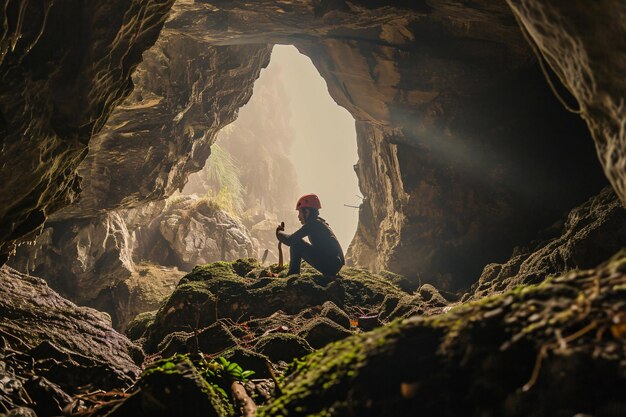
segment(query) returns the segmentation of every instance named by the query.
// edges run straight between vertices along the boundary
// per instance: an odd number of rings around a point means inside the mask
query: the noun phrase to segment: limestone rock
[[[528,40],[536,45],[537,50],[573,96],[578,104],[578,111],[587,124],[594,138],[600,161],[613,187],[623,204],[626,204],[626,177],[623,169],[625,157],[623,147],[626,142],[626,133],[623,127],[626,122],[626,111],[623,105],[626,83],[622,75],[626,70],[626,59],[623,52],[626,48],[626,9],[620,0],[604,0],[590,5],[584,2],[552,1],[548,3],[535,0],[506,0],[528,34]]]
[[[142,361],[142,354],[139,348],[122,335],[112,329],[109,322],[93,309],[80,307],[62,298],[48,287],[44,280],[22,274],[5,266],[0,271],[0,311],[2,318],[0,322],[0,329],[11,348],[34,360],[34,372],[72,393],[79,387],[88,384],[94,384],[103,389],[122,388],[128,386],[139,375],[139,369],[134,360]]]
[[[144,54],[143,61],[133,75],[134,91],[113,113],[99,135],[95,136],[90,143],[90,152],[77,170],[83,178],[83,190],[80,201],[56,215],[57,218],[92,216],[106,210],[137,207],[148,202],[166,198],[184,187],[188,174],[201,170],[210,154],[210,148],[219,130],[235,120],[238,109],[248,101],[252,93],[252,86],[260,71],[269,61],[269,47],[265,45],[243,45],[224,48],[201,42],[179,35],[174,36],[165,29],[152,49]],[[209,70],[216,65],[224,65],[224,70]]]
[[[81,305],[91,300],[104,289],[114,286],[130,277],[135,270],[135,265],[133,259],[134,239],[119,213],[111,212],[101,218],[89,219],[81,219],[69,222],[49,223],[42,233],[32,245],[20,245],[17,254],[11,259],[10,266],[21,271],[44,277],[50,286],[64,296]]]
[[[80,181],[75,170],[86,154],[88,143],[92,135],[100,130],[112,111],[132,89],[131,74],[141,59],[141,53],[156,41],[173,0],[151,0],[139,3],[131,0],[114,0],[106,3],[77,1],[47,2],[1,0],[0,5],[0,19],[5,23],[0,38],[0,140],[2,144],[0,159],[0,263],[4,263],[16,240],[39,227],[50,214],[76,200],[80,189]]]
[[[191,197],[180,197],[175,200],[170,207],[158,218],[160,234],[167,243],[178,259],[177,265],[184,269],[188,270],[199,264],[203,264],[219,260],[226,260],[256,256],[256,249],[248,232],[242,224],[231,216],[208,201]]]
[[[512,289],[518,286],[538,283],[547,277],[576,269],[588,269],[607,259],[626,246],[626,211],[614,191],[607,187],[599,194],[571,211],[554,237],[550,236],[531,246],[518,248],[507,263],[487,265],[474,289],[472,297],[477,298]]]
[[[157,310],[165,298],[171,295],[179,280],[185,273],[174,268],[155,265],[145,262],[135,264],[135,270],[128,279],[112,287],[102,290],[95,299],[89,302],[90,306],[110,313],[114,328],[121,332],[125,332],[129,321],[142,313]]]
[[[210,203],[196,197],[180,197],[167,202],[151,203],[136,209],[113,211],[99,217],[50,222],[33,244],[21,245],[9,264],[18,270],[43,276],[52,288],[75,302],[96,307],[112,315],[115,327],[122,331],[126,323],[139,313],[157,309],[162,298],[170,294],[177,281],[183,274],[178,270],[189,270],[198,263],[205,263],[221,259],[232,259],[257,255],[254,242],[242,223]]]

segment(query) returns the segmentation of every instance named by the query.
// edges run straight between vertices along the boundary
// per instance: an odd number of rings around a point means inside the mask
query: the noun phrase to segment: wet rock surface
[[[0,4],[0,18],[4,23],[0,38],[0,136],[2,143],[0,179],[0,263],[4,263],[16,240],[40,226],[49,214],[77,200],[80,187],[76,169],[87,152],[87,145],[92,135],[100,130],[110,113],[132,89],[131,74],[141,59],[142,52],[155,43],[173,0],[152,0],[145,2],[126,0],[84,4],[80,1],[44,2],[3,0]]]
[[[89,308],[77,306],[59,296],[41,279],[21,274],[5,266],[0,271],[0,399],[5,407],[25,406],[33,409],[41,416],[62,414],[63,408],[71,404],[73,400],[70,396],[89,389],[123,389],[133,383],[140,371],[138,366],[143,360],[143,353],[140,348],[111,327],[110,318],[105,314]]]

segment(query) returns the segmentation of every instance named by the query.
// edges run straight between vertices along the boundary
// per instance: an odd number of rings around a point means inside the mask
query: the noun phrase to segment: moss
[[[243,259],[238,259],[232,263],[232,267],[239,276],[244,277],[249,273],[256,268],[260,268],[261,267],[258,261],[254,258],[247,258]]]
[[[234,262],[217,262],[196,267],[180,281],[176,289],[157,313],[154,321],[145,333],[147,337],[144,349],[150,353],[155,352],[159,344],[167,334],[178,331],[199,331],[215,322],[217,317],[229,318],[238,322],[245,322],[256,317],[268,317],[279,311],[289,315],[295,315],[308,308],[322,306],[330,302],[322,313],[349,329],[349,319],[342,309],[354,316],[361,315],[363,311],[377,311],[385,298],[390,296],[401,297],[408,294],[381,276],[359,269],[345,268],[338,277],[323,276],[305,263],[301,274],[283,278],[270,277],[257,279],[245,278],[251,276],[261,276],[265,268],[260,268],[255,259],[241,259]]]
[[[207,354],[216,354],[232,347],[237,344],[237,341],[231,332],[221,323],[218,322],[200,331],[195,335],[190,336],[186,341],[187,348],[189,352],[194,352],[198,350]]]
[[[612,409],[625,409],[622,391],[626,386],[623,376],[626,366],[624,350],[615,350],[615,342],[605,336],[599,342],[597,329],[610,327],[611,319],[607,312],[624,303],[611,289],[626,282],[626,277],[619,272],[624,262],[609,262],[597,271],[582,271],[560,277],[551,278],[542,284],[525,287],[456,307],[441,315],[394,321],[388,326],[334,343],[292,364],[283,387],[283,394],[261,411],[260,416],[358,415],[363,416],[428,415],[454,416],[464,414],[513,416],[536,415],[573,415],[580,411],[605,410],[604,404],[611,404]],[[544,352],[544,362],[535,382],[532,377],[540,350]],[[581,378],[596,383],[580,385]],[[521,389],[525,384],[529,387],[526,392]],[[566,334],[572,338],[565,343]]]
[[[148,328],[154,321],[157,312],[155,311],[139,313],[134,319],[130,321],[125,332],[125,333],[131,340],[136,341],[144,336]]]
[[[215,322],[216,318],[216,305],[217,299],[207,286],[206,282],[198,281],[193,281],[179,284],[173,293],[159,310],[156,315],[154,321],[149,327],[147,331],[148,336],[145,348],[149,352],[154,352],[155,348],[167,334],[178,331],[191,331],[203,328]]]
[[[272,333],[261,338],[254,347],[255,351],[267,356],[274,362],[282,361],[289,362],[297,358],[303,357],[313,351],[310,345],[302,337],[289,333],[280,333]]]
[[[180,284],[192,281],[203,281],[218,277],[227,277],[236,276],[236,273],[231,262],[220,261],[211,263],[194,267],[192,271],[181,279]]]
[[[349,316],[342,310],[333,303],[329,301],[323,304],[321,309],[320,315],[329,319],[346,329],[350,329],[351,325]]]
[[[234,410],[227,397],[221,393],[216,384],[205,379],[194,363],[185,355],[175,355],[175,356],[155,362],[144,371],[135,386],[130,390],[131,395],[118,405],[107,415],[113,417],[133,417],[139,415],[206,416],[224,417],[233,415]]]
[[[319,349],[330,343],[349,337],[352,333],[328,318],[324,317],[318,317],[309,321],[297,334],[302,337],[315,349]]]

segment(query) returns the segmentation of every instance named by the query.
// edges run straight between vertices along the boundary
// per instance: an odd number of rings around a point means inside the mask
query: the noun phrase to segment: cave
[[[0,403],[9,414],[32,412],[38,415],[332,415],[576,415],[615,416],[624,414],[626,336],[624,245],[626,238],[624,167],[624,93],[626,10],[619,1],[605,0],[592,4],[514,0],[488,2],[329,0],[282,1],[178,0],[83,2],[76,0],[45,2],[2,0],[0,42],[0,186],[1,366]],[[244,141],[245,149],[262,163],[239,163],[239,178],[264,183],[244,197],[258,209],[246,213],[231,195],[237,184],[219,182],[208,197],[186,195],[184,189],[200,182],[191,175],[232,163],[224,153],[240,112],[253,96],[256,82],[270,63],[273,49],[290,47],[311,61],[334,102],[355,121],[358,191],[356,233],[346,249],[346,265],[334,279],[305,266],[301,274],[287,277],[272,248],[276,221],[293,215],[296,187],[292,164],[279,142],[293,133],[281,130],[272,140]],[[247,131],[277,131],[262,121],[248,122]],[[279,171],[290,184],[266,181]],[[244,369],[254,369],[258,378],[250,380]]]

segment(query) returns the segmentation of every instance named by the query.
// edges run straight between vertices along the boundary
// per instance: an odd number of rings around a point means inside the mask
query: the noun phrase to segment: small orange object
[[[357,327],[358,325],[358,320],[356,320],[350,319],[350,323],[351,327]]]

